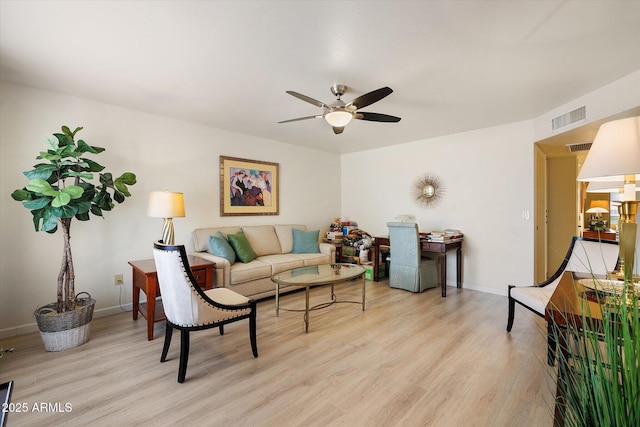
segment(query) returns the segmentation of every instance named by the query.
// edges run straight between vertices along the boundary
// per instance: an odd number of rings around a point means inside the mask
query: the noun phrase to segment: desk
[[[157,312],[156,309],[156,299],[160,294],[155,263],[154,259],[146,259],[148,260],[129,261],[128,263],[132,268],[133,320],[137,320],[139,311],[147,320],[147,331],[148,341],[153,340],[154,336],[154,323],[165,320],[166,319],[160,302]],[[213,289],[213,271],[215,263],[196,257],[189,255],[188,260],[190,266],[193,274],[199,286],[205,289]],[[144,292],[147,300],[146,304],[140,304],[140,289]]]
[[[457,288],[462,288],[462,244],[463,238],[450,240],[445,242],[434,242],[421,239],[421,251],[436,255],[437,259],[440,276],[439,280],[441,288],[442,297],[446,297],[446,253],[452,250],[456,250],[456,284]],[[374,243],[371,249],[371,253],[374,265],[373,269],[374,277],[374,281],[379,281],[379,246],[390,246],[390,241],[388,236],[374,237]]]

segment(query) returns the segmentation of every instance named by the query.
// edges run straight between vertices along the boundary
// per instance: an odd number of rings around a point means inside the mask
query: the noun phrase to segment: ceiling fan
[[[385,87],[372,91],[356,98],[346,104],[341,100],[341,96],[346,92],[347,86],[338,84],[334,84],[331,88],[332,94],[338,98],[334,103],[329,105],[307,96],[293,91],[287,91],[285,92],[297,98],[324,109],[322,114],[315,115],[297,118],[278,122],[279,123],[285,123],[302,120],[324,118],[332,127],[335,134],[340,134],[344,131],[344,127],[353,119],[382,122],[399,122],[402,118],[384,114],[359,111],[360,109],[379,101],[393,92],[391,88]]]

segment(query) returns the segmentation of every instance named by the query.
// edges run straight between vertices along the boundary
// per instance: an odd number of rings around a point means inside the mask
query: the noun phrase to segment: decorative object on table
[[[275,163],[237,158],[220,156],[220,216],[261,215],[279,215],[279,164]]]
[[[343,245],[353,247],[361,251],[369,248],[373,245],[374,239],[370,234],[363,230],[357,229],[353,229],[343,238]]]
[[[590,203],[590,208],[585,212],[591,214],[592,214],[589,220],[589,229],[592,231],[603,231],[607,230],[607,222],[602,216],[603,213],[609,213],[609,202],[605,200],[592,200]]]
[[[453,229],[447,229],[443,231],[432,231],[424,236],[428,241],[441,242],[447,242],[456,239],[460,239],[464,237],[463,233],[459,230]]]
[[[340,217],[336,217],[332,222],[329,227],[329,231],[327,233],[327,239],[332,240],[338,240],[343,239],[344,233],[343,235],[341,218]]]
[[[285,123],[310,119],[320,119],[324,118],[327,122],[332,127],[335,134],[340,134],[344,131],[344,127],[354,119],[369,121],[384,122],[399,122],[401,118],[384,114],[356,111],[360,109],[379,101],[392,93],[394,91],[388,87],[384,87],[362,95],[345,104],[340,98],[347,91],[347,86],[338,84],[334,84],[330,89],[332,94],[338,98],[334,103],[329,105],[309,97],[293,91],[285,91],[290,95],[321,108],[324,110],[322,114],[314,115],[281,121],[277,123]]]
[[[620,215],[619,229],[621,269],[619,277],[624,278],[629,284],[629,292],[633,293],[632,279],[635,255],[635,245],[637,233],[637,225],[635,221],[638,205],[636,198],[636,181],[640,179],[640,115],[604,123],[600,128],[589,151],[577,178],[578,181],[599,182],[603,181],[624,182],[624,192],[619,209]]]
[[[66,126],[62,126],[62,133],[54,134],[55,139],[49,139],[49,149],[36,157],[49,162],[36,164],[32,170],[23,173],[30,180],[26,187],[16,190],[12,194],[13,199],[19,201],[31,212],[36,231],[55,233],[60,225],[64,238],[61,268],[57,280],[57,302],[37,309],[34,313],[39,326],[46,325],[47,329],[40,332],[47,351],[58,351],[81,345],[89,339],[89,327],[92,317],[95,300],[89,298],[79,298],[75,293],[75,276],[70,243],[70,228],[73,217],[83,222],[91,219],[90,213],[103,218],[103,211],[110,211],[115,207],[114,200],[119,204],[131,195],[127,187],[136,183],[136,176],[128,171],[114,179],[111,173],[102,172],[105,167],[84,156],[103,152],[104,148],[89,145],[83,140],[75,141],[75,136],[83,127],[78,127],[73,132]],[[91,183],[98,172],[98,183]]]
[[[428,208],[433,206],[443,198],[445,191],[444,185],[441,180],[437,175],[429,173],[424,173],[414,180],[411,186],[410,191],[412,199],[417,206],[425,208]]]
[[[147,216],[152,217],[164,218],[162,233],[162,240],[165,244],[174,245],[174,228],[172,219],[178,217],[185,217],[184,196],[182,192],[158,191],[150,192],[147,212]]]

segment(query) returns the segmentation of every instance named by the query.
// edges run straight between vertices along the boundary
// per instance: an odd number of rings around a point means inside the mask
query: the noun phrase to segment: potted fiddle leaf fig
[[[42,161],[23,174],[30,180],[26,186],[13,192],[11,198],[22,203],[32,214],[35,230],[54,234],[60,228],[63,236],[62,264],[57,277],[57,301],[37,309],[34,313],[47,351],[60,351],[83,344],[89,339],[89,328],[95,302],[89,295],[82,297],[75,293],[75,275],[70,242],[70,231],[72,220],[87,221],[93,216],[103,217],[103,212],[112,210],[115,206],[114,202],[121,203],[131,195],[127,187],[136,184],[136,175],[127,171],[115,179],[103,166],[86,156],[102,153],[104,148],[89,145],[83,140],[74,140],[81,127],[72,131],[66,126],[62,126],[62,133],[55,133],[53,138],[49,139],[49,147],[35,158]]]

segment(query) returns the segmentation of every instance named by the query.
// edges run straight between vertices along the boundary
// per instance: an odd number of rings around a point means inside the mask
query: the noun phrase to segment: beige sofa
[[[212,228],[197,228],[192,233],[192,238],[194,249],[193,255],[215,262],[215,286],[229,288],[245,296],[255,299],[263,298],[275,295],[275,285],[271,280],[272,275],[287,270],[303,266],[327,264],[334,262],[335,256],[335,245],[319,242],[320,253],[291,253],[293,248],[293,228],[307,231],[306,225],[282,225],[236,226]],[[209,244],[209,237],[219,231],[225,236],[242,231],[258,257],[245,264],[237,260],[232,266],[227,259],[212,255]]]

